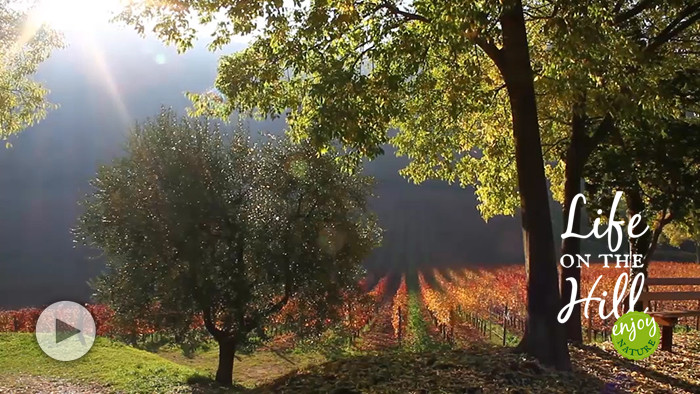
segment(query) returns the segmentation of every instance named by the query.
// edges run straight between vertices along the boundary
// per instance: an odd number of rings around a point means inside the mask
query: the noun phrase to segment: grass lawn
[[[674,353],[658,351],[646,360],[634,361],[624,359],[615,352],[610,343],[570,347],[573,371],[562,373],[545,368],[529,358],[514,353],[512,349],[478,342],[456,349],[431,349],[421,352],[395,350],[346,355],[328,360],[317,350],[278,353],[268,350],[261,350],[249,355],[240,355],[235,364],[234,378],[237,384],[261,393],[343,392],[348,393],[463,392],[486,393],[519,392],[577,393],[600,392],[641,392],[700,393],[700,333],[694,331],[674,338]],[[35,384],[46,384],[47,389],[41,392],[80,392],[199,393],[223,393],[210,382],[219,357],[216,348],[202,351],[191,358],[184,357],[179,350],[166,349],[154,354],[101,338],[86,356],[74,362],[62,363],[45,356],[36,343],[32,334],[0,334],[0,392],[37,392]],[[238,387],[232,391],[241,391],[244,387]]]
[[[61,378],[76,382],[96,383],[113,391],[150,393],[157,392],[176,392],[186,389],[188,380],[202,379],[201,375],[194,369],[163,358],[157,355],[99,337],[88,354],[79,360],[68,362],[56,361],[44,354],[36,342],[34,335],[29,333],[0,333],[0,375],[6,379],[13,375],[32,375],[44,377]]]
[[[198,382],[210,387],[218,361],[218,350],[215,346],[208,350],[198,352],[194,357],[185,357],[179,349],[172,348],[161,350],[156,354],[135,348],[104,338],[98,338],[89,353],[81,359],[70,362],[62,362],[54,360],[44,354],[37,344],[33,334],[25,333],[0,333],[0,387],[11,385],[13,381],[20,377],[29,376],[64,379],[69,382],[96,384],[108,391],[143,393],[166,392],[191,392],[192,388],[188,383]],[[247,355],[238,355],[234,364],[234,380],[237,385],[252,388],[272,381],[288,373],[324,362],[326,358],[318,352],[278,352],[263,350]],[[200,391],[206,387],[199,387]]]
[[[293,371],[306,368],[326,361],[325,357],[318,352],[276,352],[268,350],[262,350],[249,354],[237,354],[234,364],[234,380],[236,384],[248,388],[252,388],[271,381]],[[189,367],[208,376],[214,376],[218,362],[218,348],[213,347],[209,350],[199,352],[193,357],[185,357],[180,349],[170,349],[158,351],[158,355],[177,364]]]

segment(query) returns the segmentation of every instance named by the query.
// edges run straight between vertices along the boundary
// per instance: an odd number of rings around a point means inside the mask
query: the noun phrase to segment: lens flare
[[[107,24],[113,15],[120,10],[120,0],[42,0],[36,9],[35,16],[38,20],[46,24],[59,31],[89,31],[94,30],[100,26]]]

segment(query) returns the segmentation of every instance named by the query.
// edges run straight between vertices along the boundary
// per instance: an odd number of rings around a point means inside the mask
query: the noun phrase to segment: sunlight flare
[[[100,75],[100,79],[107,89],[116,109],[125,123],[129,122],[131,118],[104,56],[103,49],[97,43],[93,33],[109,23],[111,18],[119,12],[125,0],[40,0],[32,13],[32,23],[28,24],[34,27],[34,31],[27,31],[27,35],[34,33],[40,26],[44,25],[63,33],[79,33],[70,35],[75,39],[76,37],[86,45],[92,58],[92,62]]]
[[[41,0],[36,10],[36,18],[40,21],[59,31],[90,31],[95,29],[100,26],[107,24],[113,15],[120,10],[122,0]]]

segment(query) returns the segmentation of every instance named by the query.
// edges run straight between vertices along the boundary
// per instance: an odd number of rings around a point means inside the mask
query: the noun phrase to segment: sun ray
[[[27,17],[23,24],[18,36],[15,40],[13,44],[5,55],[10,59],[22,52],[42,28],[44,26],[44,22],[39,18],[34,10],[29,10]]]
[[[100,27],[109,23],[111,16],[118,12],[122,0],[41,0],[31,8],[27,10],[28,17],[19,36],[10,52],[12,56],[20,53],[23,49],[38,33],[44,26],[62,33],[78,33],[69,35],[78,38],[87,49],[94,68],[100,81],[104,86],[115,108],[124,124],[130,124],[131,118],[128,109],[122,97],[119,86],[114,79],[102,47],[96,41],[95,34]]]
[[[92,37],[88,37],[86,40],[86,44],[95,66],[98,73],[99,78],[106,88],[109,95],[123,123],[126,125],[130,124],[132,118],[124,101],[118,85],[113,77],[109,66],[106,60],[102,49]]]

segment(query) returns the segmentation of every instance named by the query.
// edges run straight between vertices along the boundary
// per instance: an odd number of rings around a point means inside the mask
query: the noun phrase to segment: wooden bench
[[[640,299],[645,309],[650,306],[650,301],[678,301],[699,300],[698,310],[662,311],[650,311],[648,314],[654,318],[661,328],[661,349],[667,351],[671,351],[673,340],[673,330],[679,318],[688,317],[696,317],[700,316],[700,291],[652,292],[647,290],[641,294]],[[700,278],[647,278],[645,282],[647,287],[654,286],[670,286],[693,285],[700,285]]]

